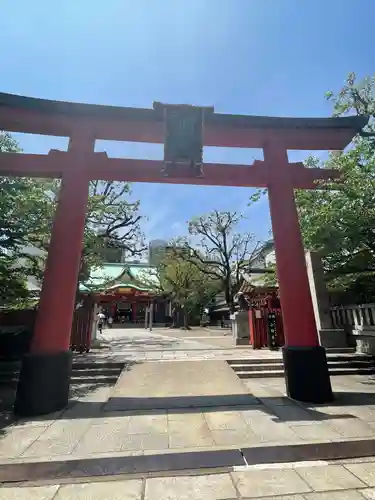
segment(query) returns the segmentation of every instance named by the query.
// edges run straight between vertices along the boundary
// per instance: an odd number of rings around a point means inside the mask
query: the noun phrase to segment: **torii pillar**
[[[264,148],[264,160],[268,167],[269,182],[268,189],[270,211],[275,249],[277,274],[279,285],[280,300],[282,309],[285,340],[285,345],[282,349],[287,393],[289,397],[301,401],[316,403],[325,403],[333,400],[333,396],[325,350],[319,343],[318,335],[309,284],[302,238],[294,194],[293,179],[293,171],[288,161],[287,152],[284,146],[276,142],[268,145]],[[301,165],[301,169],[308,173]]]
[[[94,140],[77,137],[76,140],[70,139],[68,153],[57,152],[57,156],[65,158],[66,168],[63,174],[55,213],[39,305],[30,352],[24,357],[18,385],[14,411],[18,416],[27,416],[40,415],[60,410],[67,404],[69,397],[70,378],[72,366],[72,353],[69,348],[72,322],[83,243],[84,231],[89,190],[89,178],[88,173],[90,153],[94,148]]]

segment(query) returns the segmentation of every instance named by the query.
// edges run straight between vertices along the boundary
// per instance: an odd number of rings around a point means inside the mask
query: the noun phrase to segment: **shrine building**
[[[94,296],[95,303],[101,306],[107,317],[112,316],[114,325],[144,325],[147,307],[153,302],[153,323],[165,325],[171,316],[171,302],[165,293],[161,292],[160,285],[156,272],[156,268],[147,264],[130,262],[115,263],[107,262],[101,266],[93,269],[88,280],[78,286],[82,298],[89,295]]]

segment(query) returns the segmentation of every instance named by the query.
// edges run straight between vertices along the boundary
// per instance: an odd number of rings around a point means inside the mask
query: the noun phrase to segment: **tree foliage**
[[[183,246],[187,251],[184,255],[185,260],[197,267],[200,273],[220,283],[220,288],[224,291],[226,303],[232,313],[234,310],[234,298],[239,286],[241,278],[241,268],[259,248],[259,242],[255,242],[253,233],[242,233],[237,231],[238,224],[244,219],[243,215],[231,211],[220,212],[214,209],[211,213],[194,218],[188,224],[189,233],[195,239],[194,244],[189,240],[182,240],[177,243],[178,246]]]
[[[208,277],[202,272],[201,268],[194,263],[187,260],[184,257],[177,254],[168,256],[159,264],[159,270],[160,282],[163,289],[170,297],[176,307],[183,309],[184,326],[188,327],[188,318],[193,313],[201,314],[201,309],[217,292],[219,288],[219,284],[217,280]]]
[[[153,271],[148,270],[142,277],[142,282],[156,293],[167,296],[171,301],[175,312],[173,319],[173,326],[182,326],[181,322],[178,318],[182,317],[184,327],[188,327],[188,321],[193,314],[199,316],[201,315],[202,309],[216,294],[220,289],[220,282],[216,279],[211,278],[201,271],[200,267],[186,259],[186,255],[179,253],[179,249],[175,246],[174,250],[166,253]]]
[[[364,133],[354,138],[352,146],[343,153],[330,154],[328,161],[322,162],[315,158],[309,158],[307,166],[318,165],[324,168],[336,168],[342,173],[341,183],[333,183],[326,189],[311,191],[299,191],[296,196],[305,245],[308,249],[322,251],[324,255],[324,264],[328,278],[334,288],[340,287],[347,290],[355,290],[362,296],[356,300],[370,300],[375,291],[375,286],[369,286],[375,282],[375,130],[374,122],[375,110],[375,78],[369,79],[357,83],[355,74],[350,73],[344,86],[337,95],[332,92],[327,92],[327,97],[333,104],[333,116],[354,115],[370,115],[370,121]]]

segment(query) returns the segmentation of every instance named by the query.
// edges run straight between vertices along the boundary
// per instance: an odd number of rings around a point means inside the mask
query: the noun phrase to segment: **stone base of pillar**
[[[299,347],[287,346],[282,348],[287,392],[289,397],[298,401],[312,403],[327,403],[333,401],[333,396],[329,374],[325,350],[322,346],[312,347]]]
[[[72,369],[72,351],[46,354],[29,354],[24,357],[20,374],[14,408],[14,413],[18,416],[24,417],[35,416],[51,413],[62,409],[67,405],[69,397],[70,378]]]

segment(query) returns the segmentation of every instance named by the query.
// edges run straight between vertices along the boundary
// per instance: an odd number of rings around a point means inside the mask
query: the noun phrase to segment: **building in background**
[[[160,239],[150,240],[149,245],[148,262],[150,266],[157,266],[165,256],[167,247],[168,247],[168,243],[165,241]]]
[[[106,263],[91,270],[89,279],[84,283],[80,283],[79,289],[82,300],[85,296],[89,296],[104,310],[107,317],[112,316],[115,325],[144,326],[147,308],[153,303],[153,323],[164,325],[168,323],[171,315],[171,303],[168,295],[161,292],[156,267],[143,263],[126,262],[122,263]]]
[[[244,293],[256,290],[261,296],[277,289],[267,284],[267,275],[274,273],[275,257],[275,253],[273,239],[265,242],[251,258],[239,264],[241,278],[240,291]],[[224,292],[219,292],[208,306],[209,307],[211,323],[221,323],[229,320],[230,314],[228,306],[226,302]],[[238,300],[235,298],[236,307],[238,307]]]

